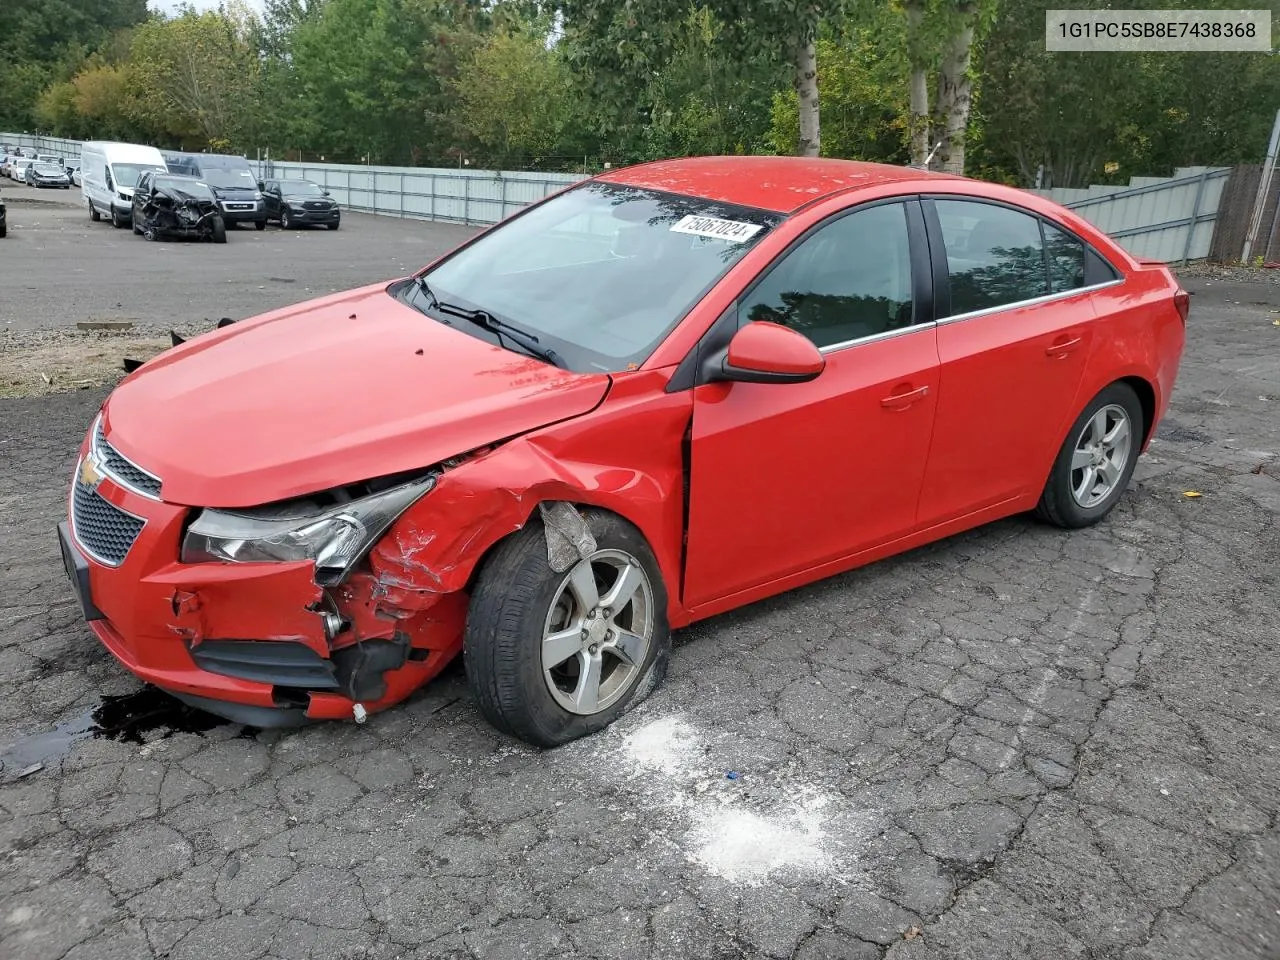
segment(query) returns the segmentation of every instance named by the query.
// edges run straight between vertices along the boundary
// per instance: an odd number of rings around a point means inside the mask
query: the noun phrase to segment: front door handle
[[[926,397],[929,391],[928,385],[894,394],[881,400],[881,407],[892,410],[905,410],[918,401]]]
[[[1082,338],[1078,337],[1072,338],[1064,338],[1056,341],[1046,348],[1045,352],[1048,357],[1055,358],[1061,358],[1066,356],[1080,346],[1082,342]]]

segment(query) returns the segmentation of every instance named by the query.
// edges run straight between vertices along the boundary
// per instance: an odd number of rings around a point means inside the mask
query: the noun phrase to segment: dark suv
[[[258,230],[266,229],[266,217],[262,195],[254,173],[246,158],[234,155],[165,153],[164,158],[170,173],[203,180],[213,191],[223,220],[229,225],[251,221]]]
[[[327,226],[331,230],[339,230],[341,213],[337,203],[331,199],[329,193],[310,180],[269,180],[262,185],[267,220],[277,220],[284,229],[314,224]]]

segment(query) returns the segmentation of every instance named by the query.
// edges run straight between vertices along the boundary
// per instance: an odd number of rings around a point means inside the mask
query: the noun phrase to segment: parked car
[[[58,164],[36,160],[27,166],[24,179],[27,184],[34,187],[55,187],[69,190],[71,182],[65,170]]]
[[[96,222],[107,216],[116,229],[130,225],[134,187],[143,173],[147,171],[167,172],[164,159],[159,150],[150,146],[112,142],[90,142],[82,145],[82,194],[89,211],[90,219]]]
[[[9,167],[11,162],[14,158],[13,154],[6,154],[0,156],[0,175],[7,177],[9,176]]]
[[[82,443],[60,540],[67,570],[90,628],[127,669],[194,705],[257,727],[365,715],[399,702],[462,651],[478,708],[497,726],[532,743],[551,746],[601,729],[657,686],[667,666],[671,629],[1025,510],[1066,529],[1095,525],[1115,508],[1168,405],[1183,347],[1189,299],[1165,265],[1137,259],[1076,214],[1027,191],[919,170],[831,159],[723,156],[664,161],[604,173],[527,207],[413,275],[273,311],[194,338],[134,370],[109,396]]]
[[[80,187],[79,171],[81,167],[82,161],[79,157],[65,161],[63,166],[72,184]]]
[[[133,231],[148,240],[168,238],[193,238],[219,243],[226,243],[226,227],[212,192],[205,182],[196,179],[151,171],[142,174],[134,190],[131,220]]]
[[[7,221],[6,206],[3,197],[0,195],[0,239],[7,237]]]
[[[35,159],[38,162],[42,162],[54,164],[60,167],[63,167],[63,158],[55,155],[47,154],[36,154]]]
[[[32,158],[18,157],[11,160],[9,167],[9,178],[17,182],[25,183],[26,177],[26,170],[35,162]]]
[[[331,230],[339,229],[341,216],[340,209],[327,191],[309,180],[270,180],[261,184],[267,221],[278,221],[282,228],[316,225],[325,225]]]
[[[266,212],[256,176],[245,157],[229,155],[165,153],[165,160],[171,173],[199,178],[208,183],[217,198],[224,220],[230,225],[251,221],[258,230],[266,229]]]

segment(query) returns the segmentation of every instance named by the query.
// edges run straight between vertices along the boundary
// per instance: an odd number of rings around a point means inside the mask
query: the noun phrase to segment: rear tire
[[[1056,458],[1035,513],[1039,519],[1063,528],[1076,529],[1093,525],[1103,519],[1118,503],[1130,481],[1142,446],[1144,418],[1141,402],[1131,386],[1118,381],[1104,389],[1089,403],[1072,426]]]
[[[213,219],[211,226],[211,235],[213,243],[225,244],[227,241],[226,224],[222,217],[218,216]]]
[[[647,696],[663,681],[672,643],[666,617],[667,596],[655,558],[640,531],[620,517],[597,509],[581,512],[597,543],[597,552],[561,573],[550,569],[544,525],[536,518],[497,546],[484,563],[471,597],[464,642],[464,660],[471,689],[483,714],[496,727],[534,745],[549,748],[601,730]],[[612,591],[623,594],[611,612],[607,605]],[[575,650],[557,652],[556,637]],[[591,690],[594,677],[594,693],[584,697],[577,692]]]

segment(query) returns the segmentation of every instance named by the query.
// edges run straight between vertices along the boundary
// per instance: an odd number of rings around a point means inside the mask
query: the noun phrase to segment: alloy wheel
[[[555,593],[544,625],[540,656],[545,682],[555,701],[568,712],[590,716],[608,709],[630,690],[648,656],[654,629],[653,588],[639,560],[622,550],[605,549],[577,562],[564,576]]]
[[[1090,509],[1105,501],[1113,494],[1125,471],[1133,441],[1133,432],[1129,414],[1123,407],[1116,404],[1109,404],[1100,408],[1086,423],[1077,439],[1072,456],[1070,484],[1073,498],[1080,507]]]

